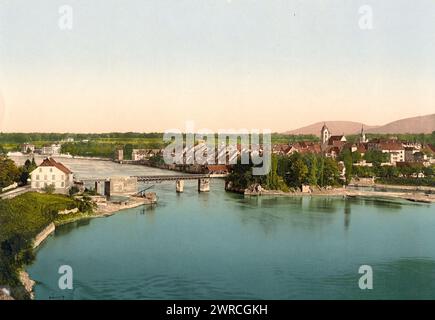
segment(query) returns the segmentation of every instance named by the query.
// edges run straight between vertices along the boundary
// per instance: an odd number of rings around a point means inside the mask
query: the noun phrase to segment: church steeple
[[[323,127],[321,129],[320,135],[321,141],[323,144],[327,143],[330,137],[330,132],[327,126],[326,127],[326,123],[324,123]]]
[[[366,143],[367,141],[364,130],[364,126],[362,125],[361,129],[360,138],[360,143]]]

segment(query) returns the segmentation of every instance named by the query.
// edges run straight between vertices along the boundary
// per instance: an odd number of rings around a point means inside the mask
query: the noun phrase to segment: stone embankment
[[[34,241],[33,246],[34,249],[38,247],[45,239],[55,231],[55,225],[54,223],[50,223],[49,225],[36,236]]]

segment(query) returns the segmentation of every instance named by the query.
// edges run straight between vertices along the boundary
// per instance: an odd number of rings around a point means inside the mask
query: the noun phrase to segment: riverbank
[[[427,191],[435,193],[435,187],[427,186],[421,186],[401,185],[381,184],[377,183],[373,184],[364,184],[352,183],[354,184],[349,184],[350,187],[361,187],[365,188],[368,187],[377,188],[392,189],[401,190],[420,191],[427,192]]]
[[[0,250],[0,260],[2,264],[0,268],[0,284],[11,288],[11,297],[18,299],[31,299],[33,295],[33,283],[25,271],[26,266],[31,265],[33,254],[46,239],[55,232],[56,227],[62,225],[84,219],[107,217],[124,210],[150,204],[156,203],[157,199],[155,193],[149,193],[144,197],[130,197],[128,200],[102,203],[96,207],[93,213],[86,213],[80,212],[76,209],[83,206],[80,199],[74,199],[61,195],[54,195],[32,192],[28,192],[14,198],[0,201],[0,218],[3,223],[0,226],[0,242],[2,246]],[[14,245],[16,237],[20,237],[20,247]],[[55,216],[53,212],[59,212]],[[46,208],[51,208],[47,212]]]
[[[49,225],[34,238],[33,245],[33,249],[35,250],[51,235],[55,232],[56,227],[86,219],[101,218],[108,217],[126,210],[129,209],[139,207],[143,205],[151,205],[156,203],[158,199],[151,197],[130,197],[127,201],[108,203],[104,206],[99,206],[95,212],[91,214],[80,213],[80,212],[73,214],[73,217],[69,219],[68,218],[55,221]],[[34,299],[34,295],[33,288],[36,282],[31,279],[29,275],[24,269],[19,272],[19,278],[24,288],[29,295],[31,299]]]
[[[370,191],[353,190],[345,188],[333,188],[331,189],[316,189],[309,192],[302,192],[298,191],[292,192],[286,192],[278,190],[264,190],[258,191],[244,190],[243,193],[246,196],[285,196],[289,197],[312,196],[341,197],[364,198],[383,198],[407,200],[408,201],[426,203],[435,203],[435,194],[425,194],[416,192],[412,193],[404,192]],[[234,192],[240,193],[241,189]],[[227,190],[233,192],[232,190]]]
[[[64,225],[82,220],[88,219],[109,217],[120,212],[145,205],[151,205],[157,203],[157,199],[152,199],[140,197],[131,197],[127,200],[118,202],[111,202],[103,204],[97,204],[97,208],[94,213],[90,214],[74,214],[71,218],[65,217],[55,222],[56,227]]]

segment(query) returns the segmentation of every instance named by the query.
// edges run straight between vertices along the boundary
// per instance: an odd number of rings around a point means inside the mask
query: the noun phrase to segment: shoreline
[[[85,214],[81,213],[81,215],[64,221],[57,221],[51,223],[42,230],[33,240],[33,251],[35,252],[45,241],[45,240],[55,232],[56,228],[62,226],[82,220],[98,218],[106,218],[122,212],[126,210],[142,206],[155,204],[158,201],[152,201],[146,198],[132,197],[127,201],[131,201],[130,203],[118,204],[110,204],[108,208],[100,208],[91,214]],[[27,266],[24,266],[22,270],[19,271],[19,278],[24,289],[29,295],[31,300],[34,300],[35,296],[33,289],[36,283],[30,276],[26,270]]]
[[[286,192],[278,190],[263,190],[259,192],[247,190],[242,191],[240,190],[227,190],[230,192],[240,193],[246,196],[277,196],[290,197],[311,196],[338,197],[361,198],[375,198],[398,199],[421,203],[435,203],[435,195],[424,194],[420,193],[394,192],[380,191],[370,191],[350,190],[346,188],[334,188],[336,189],[314,191],[312,192]]]
[[[354,183],[356,184],[349,184],[350,187],[357,187],[366,188],[370,187],[375,188],[384,188],[401,190],[420,191],[426,191],[435,192],[435,187],[427,186],[422,186],[402,185],[381,184],[377,183],[373,184],[360,184]]]

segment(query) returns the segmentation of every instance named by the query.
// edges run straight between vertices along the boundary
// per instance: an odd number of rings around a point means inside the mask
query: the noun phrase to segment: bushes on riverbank
[[[417,178],[393,177],[387,178],[385,177],[376,179],[376,183],[387,184],[395,185],[412,186],[424,186],[435,187],[435,177],[431,176],[433,177]]]
[[[63,195],[29,192],[8,200],[0,200],[0,285],[9,285],[12,289],[12,293],[16,298],[23,299],[28,298],[27,294],[23,289],[18,277],[18,272],[24,265],[32,262],[34,258],[33,251],[33,238],[49,224],[55,221],[58,216],[58,211],[65,210],[69,210],[80,206],[82,201],[71,198]]]

